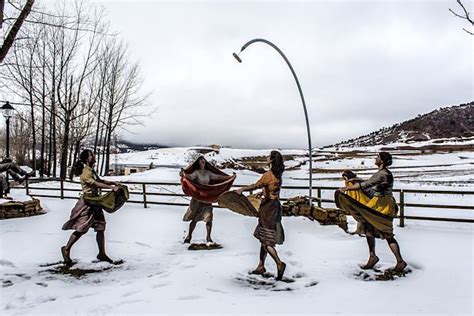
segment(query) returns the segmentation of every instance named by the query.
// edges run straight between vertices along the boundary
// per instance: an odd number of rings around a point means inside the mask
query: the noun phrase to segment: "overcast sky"
[[[127,140],[173,145],[217,144],[246,148],[306,148],[307,140],[303,108],[294,79],[283,59],[270,46],[260,43],[253,44],[242,53],[243,64],[237,63],[232,56],[246,42],[254,38],[264,38],[276,44],[287,56],[298,75],[307,104],[314,146],[326,145],[358,136],[444,106],[473,101],[473,37],[461,30],[468,24],[449,13],[448,8],[459,9],[455,0],[445,1],[286,1],[184,2],[97,1],[107,9],[111,25],[130,46],[131,57],[140,62],[144,82],[143,91],[151,91],[150,111],[157,109],[144,122],[144,126],[132,128],[133,134],[126,134]]]

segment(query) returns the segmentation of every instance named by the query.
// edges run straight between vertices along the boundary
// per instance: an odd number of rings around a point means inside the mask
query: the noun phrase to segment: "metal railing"
[[[442,195],[465,196],[474,196],[474,191],[444,190],[404,189],[393,189],[396,198],[398,194],[398,199],[399,213],[397,217],[399,220],[399,227],[405,227],[405,220],[416,220],[439,221],[453,222],[474,223],[474,219],[466,218],[435,217],[431,216],[421,216],[405,215],[406,208],[420,208],[466,210],[474,211],[474,205],[460,205],[444,204],[422,203],[406,203],[406,197],[415,194]],[[188,206],[190,203],[184,203],[165,201],[154,201],[147,198],[153,196],[180,197],[186,197],[186,195],[181,193],[176,193],[171,191],[167,193],[161,192],[151,192],[146,188],[149,186],[181,186],[181,183],[171,182],[120,182],[129,185],[135,185],[140,187],[141,191],[130,191],[130,195],[137,195],[142,196],[140,200],[129,199],[127,203],[143,204],[145,209],[150,205],[159,205]],[[64,194],[67,192],[81,192],[80,188],[65,188],[65,183],[69,183],[80,184],[76,181],[66,180],[62,180],[58,178],[50,178],[42,182],[58,181],[60,183],[59,187],[48,187],[30,186],[34,183],[43,183],[37,180],[33,182],[27,179],[25,183],[26,194],[33,197],[41,197],[67,199],[79,199],[79,194],[76,196],[68,196]],[[316,191],[316,202],[319,207],[323,207],[323,203],[335,203],[334,199],[323,198],[323,193],[328,191],[333,192],[339,187],[325,186],[316,186],[312,188]],[[298,190],[307,190],[308,186],[282,186],[283,190],[293,191]],[[33,192],[36,191],[59,191],[59,195],[41,194]],[[242,185],[233,185],[234,188],[242,187]],[[288,199],[281,198],[282,202]]]

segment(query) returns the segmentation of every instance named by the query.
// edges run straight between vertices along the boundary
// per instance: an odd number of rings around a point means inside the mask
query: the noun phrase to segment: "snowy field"
[[[409,189],[463,191],[474,191],[474,152],[464,151],[426,154],[400,152],[394,155],[394,162],[391,168],[395,178],[395,189]],[[191,148],[165,148],[141,152],[121,154],[113,159],[119,163],[137,163],[149,165],[152,161],[156,168],[151,170],[126,176],[112,177],[109,179],[126,182],[142,182],[179,183],[179,169],[185,167],[198,156]],[[355,170],[361,178],[369,178],[375,171],[374,158],[377,147],[371,148],[357,148],[352,150],[364,151],[356,155],[345,155],[324,150],[315,151],[313,166],[313,186],[320,186],[336,188],[342,186],[341,172],[345,169]],[[474,195],[405,193],[405,203],[474,206]],[[256,159],[268,155],[271,150],[255,150],[223,148],[218,154],[211,152],[205,155],[208,160],[217,165],[227,162],[239,163],[245,159]],[[474,210],[447,209],[405,208],[405,214],[409,216],[429,216],[474,219]],[[286,186],[308,186],[309,164],[307,163],[291,170],[285,171],[283,183]],[[245,185],[257,181],[261,174],[248,170],[223,169],[229,174],[236,171],[237,177],[234,185]],[[296,166],[308,160],[303,150],[280,150],[284,155],[291,156],[291,160],[285,161],[286,168]],[[180,186],[151,184],[146,187],[148,193],[182,193]],[[184,203],[189,203],[189,197],[147,196],[148,201]],[[281,194],[283,198],[308,194],[308,190],[283,189]],[[143,201],[141,184],[130,184],[130,189],[138,194],[131,194],[134,201]],[[34,184],[29,187],[50,187],[59,188],[59,183],[53,181]],[[334,190],[322,190],[322,198],[333,200]],[[31,189],[33,194],[59,195],[56,192]],[[64,183],[66,188],[80,190],[79,184]],[[77,197],[80,192],[68,191],[64,195]],[[322,203],[326,207],[334,207],[333,203]],[[396,191],[395,198],[399,201],[399,195]],[[314,189],[313,197],[318,193]]]
[[[120,266],[94,262],[97,252],[94,232],[89,232],[73,247],[71,255],[77,262],[73,267],[93,272],[80,277],[57,273],[61,261],[60,247],[66,243],[70,232],[60,230],[76,200],[40,199],[47,213],[40,216],[0,221],[0,314],[5,315],[44,314],[50,315],[87,314],[235,314],[359,314],[429,314],[472,315],[474,311],[474,224],[418,221],[407,221],[405,228],[395,227],[395,232],[410,273],[391,281],[374,280],[379,272],[361,270],[358,265],[367,260],[365,239],[347,234],[336,226],[323,226],[302,218],[283,218],[286,240],[278,249],[281,259],[287,263],[286,282],[276,282],[271,278],[255,278],[247,273],[257,265],[259,244],[252,235],[257,219],[240,216],[224,209],[214,210],[213,240],[223,246],[223,250],[189,251],[182,242],[189,225],[181,220],[185,207],[152,205],[145,209],[141,204],[127,204],[115,214],[107,214],[107,248],[111,258],[125,260]],[[439,189],[474,191],[474,152],[454,152],[429,155],[401,155],[393,161],[397,188]],[[194,157],[187,148],[180,148],[119,155],[120,162],[147,163],[153,162],[158,168],[125,177],[110,177],[122,181],[155,182],[178,182],[178,171]],[[373,157],[339,158],[333,154],[316,156],[313,168],[327,168],[328,172],[312,174],[316,186],[341,186],[339,168],[368,169],[360,173],[364,178],[373,172]],[[409,202],[474,205],[474,195],[418,195],[409,196]],[[269,154],[269,150],[251,150],[223,149],[219,155],[210,153],[206,157],[216,163]],[[407,209],[406,214],[473,218],[474,211],[423,209]],[[300,169],[284,172],[284,185],[307,185],[308,165],[302,165]],[[382,271],[394,265],[394,259],[384,241],[378,241],[377,250],[380,261],[375,268]],[[226,169],[228,173],[237,172],[236,184],[248,184],[257,180],[260,175],[251,171]],[[151,185],[146,189],[151,192],[181,192],[180,187]],[[284,162],[289,167],[304,159],[304,151],[282,151],[288,155],[294,155],[294,161]],[[204,224],[198,223],[193,242],[203,242],[205,235]],[[186,203],[187,198],[167,196],[166,201]],[[59,187],[58,182],[44,182],[32,186]],[[272,260],[267,258],[267,271],[274,273],[276,268]],[[24,189],[14,189],[13,195],[24,199]],[[302,190],[283,193],[289,196],[308,193]],[[67,188],[78,188],[76,184],[65,183]],[[68,196],[78,196],[78,192],[67,191]],[[131,185],[132,190],[140,191],[140,186]],[[323,194],[329,198],[334,192],[328,191]],[[133,195],[132,199],[141,200],[141,195]],[[402,182],[403,176],[412,181]],[[164,200],[155,196],[148,199]],[[350,230],[356,225],[351,220]]]
[[[473,224],[432,224],[418,222],[396,230],[403,254],[412,272],[393,281],[363,281],[358,265],[366,260],[367,252],[364,239],[349,235],[334,226],[322,226],[301,218],[283,218],[287,241],[278,248],[281,258],[289,264],[285,274],[295,282],[289,283],[281,282],[255,285],[247,272],[255,267],[258,259],[258,241],[251,236],[257,220],[222,210],[215,210],[214,240],[223,245],[224,249],[208,251],[188,251],[182,241],[188,225],[180,220],[185,209],[176,207],[153,206],[147,209],[129,204],[113,215],[107,214],[107,245],[110,256],[126,261],[122,265],[112,266],[106,263],[93,263],[96,254],[95,235],[91,232],[82,238],[72,250],[72,257],[78,260],[76,267],[92,269],[111,269],[77,278],[72,276],[52,273],[47,265],[61,260],[59,248],[66,242],[70,232],[61,231],[60,227],[67,218],[74,202],[43,199],[42,203],[48,213],[42,216],[1,221],[1,277],[3,284],[0,297],[2,314],[133,314],[152,313],[257,314],[272,313],[381,314],[416,313],[472,315],[473,309]],[[382,270],[393,265],[394,260],[385,243],[380,241],[376,247],[381,260],[377,267]],[[203,241],[205,229],[201,223],[196,230],[194,239]],[[272,273],[277,268],[269,259],[267,267]]]

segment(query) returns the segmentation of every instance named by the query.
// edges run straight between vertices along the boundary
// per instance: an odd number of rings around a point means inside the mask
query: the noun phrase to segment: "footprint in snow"
[[[373,269],[369,269],[365,270],[361,269],[355,271],[352,274],[356,279],[364,281],[392,281],[409,276],[416,268],[409,264],[403,271],[399,272],[394,271],[392,267],[386,267],[385,269],[378,265],[376,265]]]
[[[159,283],[161,284],[156,284],[151,286],[153,289],[158,288],[166,287],[170,285],[170,283]]]
[[[201,298],[201,296],[181,296],[183,297],[179,297],[176,299],[181,300],[195,300]]]
[[[121,295],[123,296],[120,297],[128,297],[136,294],[140,292],[141,291],[130,291],[128,292],[127,292]]]
[[[38,282],[36,283],[35,284],[42,287],[48,287],[48,285],[44,283],[40,282]]]
[[[145,243],[137,242],[136,240],[135,244],[136,244],[143,247],[152,248],[152,246]]]
[[[255,290],[283,291],[292,291],[314,286],[318,284],[318,282],[314,280],[308,279],[304,273],[296,273],[291,275],[287,274],[282,280],[278,281],[274,274],[266,272],[262,275],[256,275],[248,273],[246,274],[239,273],[235,279],[238,283],[242,285],[247,286]]]
[[[7,260],[0,260],[0,266],[8,267],[11,268],[15,268],[15,267],[14,263]]]
[[[2,282],[2,287],[8,287],[13,285],[13,282],[10,280],[1,280]]]
[[[206,288],[206,290],[211,292],[223,294],[227,294],[229,293],[221,290],[209,288]]]

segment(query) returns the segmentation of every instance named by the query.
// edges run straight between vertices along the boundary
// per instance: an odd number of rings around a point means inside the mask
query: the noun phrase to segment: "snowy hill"
[[[348,147],[367,146],[382,145],[399,142],[408,143],[423,141],[432,141],[437,144],[442,144],[448,141],[456,140],[461,143],[464,140],[474,140],[474,101],[470,103],[441,108],[426,114],[419,115],[415,118],[371,133],[357,138],[348,140],[329,147]]]
[[[406,144],[398,143],[381,146],[349,148],[330,148],[313,151],[313,165],[312,176],[315,181],[315,185],[341,185],[341,172],[345,169],[351,169],[357,172],[362,176],[367,177],[375,171],[374,158],[378,150],[388,150],[394,155],[394,161],[392,169],[396,178],[396,187],[416,187],[420,185],[435,187],[445,186],[472,187],[474,183],[474,150],[457,150],[452,148],[442,150],[438,148],[430,150],[426,149],[433,144],[429,141],[418,143],[407,148],[403,148]],[[166,148],[130,153],[119,154],[114,160],[121,164],[136,163],[147,165],[153,162],[155,169],[125,177],[115,178],[121,181],[166,181],[179,182],[179,169],[185,167],[204,152],[207,160],[229,173],[235,172],[239,175],[235,183],[242,184],[257,180],[261,173],[266,167],[266,159],[271,149],[256,150],[224,148],[217,152],[204,148],[186,147]],[[309,173],[308,154],[303,150],[280,150],[285,159],[286,171],[284,175],[284,184],[306,185]],[[444,146],[457,146],[457,141],[451,141]],[[469,142],[463,142],[474,147],[474,139]]]

